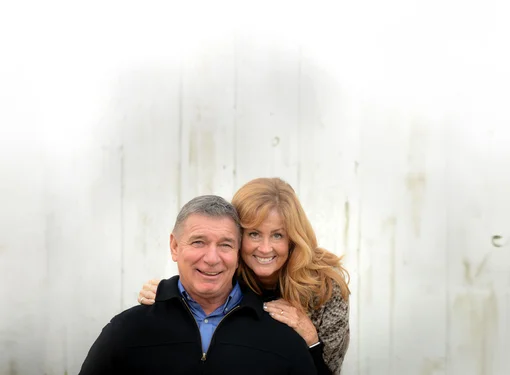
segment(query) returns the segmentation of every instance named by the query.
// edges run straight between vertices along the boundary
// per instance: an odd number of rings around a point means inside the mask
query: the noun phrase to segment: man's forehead
[[[193,214],[186,219],[183,226],[184,231],[188,236],[202,234],[214,233],[226,235],[227,234],[234,237],[239,235],[240,231],[233,219],[227,216],[214,217],[205,215]]]

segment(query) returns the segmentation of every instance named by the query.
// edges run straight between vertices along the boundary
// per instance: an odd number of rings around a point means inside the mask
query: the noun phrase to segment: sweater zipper
[[[221,319],[213,333],[213,334],[211,337],[210,343],[208,349],[202,356],[201,361],[205,362],[207,359],[207,355],[209,350],[212,345],[215,334],[218,329],[223,321],[234,311],[238,309],[240,306],[238,305],[233,308]]]
[[[202,342],[199,325],[198,324],[196,321],[196,320],[191,311],[191,310],[185,300],[185,298],[181,297],[181,299],[183,303],[188,311],[193,320],[194,321],[198,331],[200,342],[200,349],[202,349]],[[201,361],[205,361],[206,355],[206,353],[202,353],[202,356]]]

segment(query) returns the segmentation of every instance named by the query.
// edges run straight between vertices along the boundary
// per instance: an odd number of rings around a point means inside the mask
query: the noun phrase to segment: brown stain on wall
[[[490,253],[487,253],[478,265],[473,274],[472,265],[468,259],[464,258],[462,262],[464,271],[464,280],[468,285],[473,285],[477,279],[481,276],[484,270],[491,255]]]
[[[150,232],[150,228],[152,225],[152,221],[148,214],[146,213],[142,213],[139,215],[140,233],[139,231],[140,238],[139,238],[141,250],[143,255],[146,256],[147,254],[147,244],[148,240],[147,236]]]
[[[198,126],[190,130],[189,147],[189,152],[188,159],[190,168],[195,170],[195,176],[202,189],[198,191],[198,194],[209,194],[213,193],[214,187],[213,183],[216,169],[215,168],[216,157],[215,152],[214,134],[211,130]]]
[[[444,373],[445,363],[445,359],[443,358],[439,358],[435,359],[425,358],[422,363],[421,369],[420,371],[420,375],[432,375],[437,372]]]
[[[498,318],[498,304],[497,297],[493,289],[483,292],[485,293],[470,291],[456,296],[453,305],[453,320],[454,324],[461,324],[466,321],[465,326],[461,327],[459,331],[465,332],[466,336],[458,349],[463,351],[462,355],[472,358],[475,355],[477,373],[481,375],[492,374],[492,354],[497,344]]]
[[[196,165],[198,161],[198,154],[199,144],[198,133],[195,129],[191,129],[190,134],[189,141],[189,145],[188,162],[190,166]]]
[[[468,292],[456,296],[453,305],[453,324],[466,324],[461,326],[459,331],[466,332],[467,335],[461,343],[458,350],[463,351],[461,355],[473,358],[476,364],[476,368],[477,374],[483,375],[492,374],[492,354],[497,344],[498,320],[498,302],[497,297],[492,287],[481,289],[482,284],[480,278],[487,273],[487,265],[492,253],[485,254],[481,261],[476,265],[465,257],[462,262],[464,273],[464,281],[468,284],[469,288]]]
[[[410,119],[411,123],[408,147],[408,157],[407,159],[409,171],[405,178],[405,183],[411,199],[411,211],[414,233],[416,237],[420,237],[421,223],[420,217],[427,183],[427,177],[425,172],[427,167],[427,156],[429,153],[429,127],[425,120],[418,117]]]
[[[396,229],[397,221],[396,217],[392,216],[384,221],[382,226],[384,231],[389,232],[389,297],[389,330],[390,334],[389,341],[389,358],[394,358],[393,351],[393,337],[394,327],[395,305],[396,276]],[[390,362],[390,368],[392,363]]]
[[[9,361],[9,375],[18,375],[18,373],[17,364],[15,360],[11,358]]]
[[[405,181],[407,189],[411,195],[411,212],[413,223],[414,232],[417,237],[420,237],[421,217],[420,218],[427,181],[425,173],[408,173]]]

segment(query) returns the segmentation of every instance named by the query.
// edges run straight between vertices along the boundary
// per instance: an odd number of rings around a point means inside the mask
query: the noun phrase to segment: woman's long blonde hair
[[[318,308],[331,298],[335,281],[340,288],[343,299],[347,301],[349,296],[348,281],[348,274],[341,264],[341,258],[317,245],[317,240],[312,227],[292,187],[284,181],[278,178],[258,178],[247,183],[238,190],[232,199],[232,203],[239,214],[242,228],[256,228],[265,220],[271,210],[276,209],[283,219],[289,239],[289,257],[279,273],[279,286],[281,297],[297,307],[309,311]],[[256,275],[244,262],[240,256],[238,274],[251,289],[258,294],[262,294],[262,287]]]

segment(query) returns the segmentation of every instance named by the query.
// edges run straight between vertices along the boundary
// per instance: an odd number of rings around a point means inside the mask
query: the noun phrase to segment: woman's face
[[[282,217],[274,208],[268,215],[266,219],[256,228],[244,228],[241,251],[242,258],[246,264],[255,274],[263,285],[268,288],[274,287],[278,280],[278,273],[287,260],[289,255],[289,240]]]

